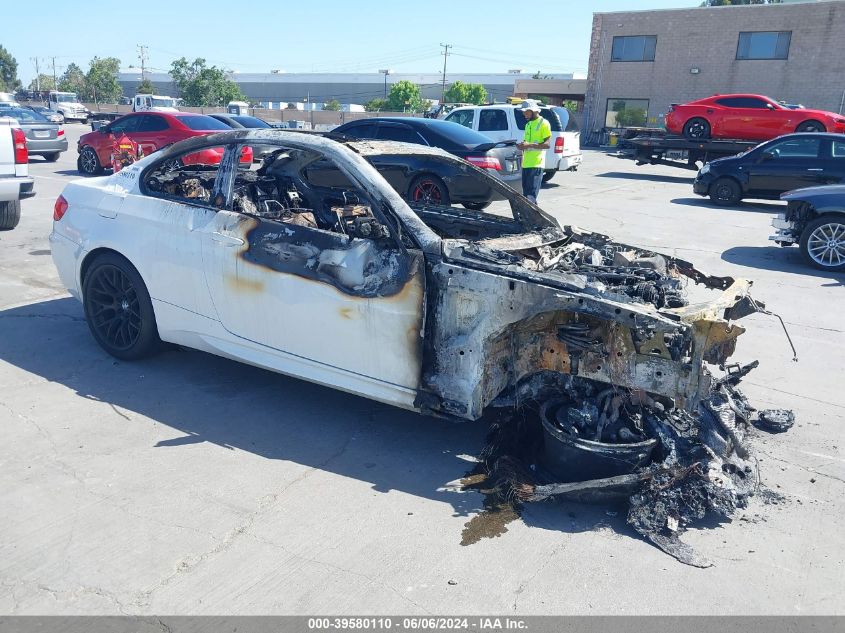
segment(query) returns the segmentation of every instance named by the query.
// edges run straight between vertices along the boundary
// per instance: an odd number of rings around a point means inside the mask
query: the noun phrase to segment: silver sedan
[[[59,158],[60,154],[68,149],[68,143],[63,128],[57,123],[53,123],[37,112],[26,108],[9,108],[3,110],[3,116],[12,117],[18,121],[18,126],[25,132],[27,149],[30,155],[41,155],[49,162],[54,162]]]

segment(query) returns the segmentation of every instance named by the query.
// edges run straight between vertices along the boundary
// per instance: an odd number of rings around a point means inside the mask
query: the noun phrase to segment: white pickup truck
[[[83,123],[87,122],[90,112],[86,107],[82,105],[77,94],[72,92],[50,91],[48,97],[48,108],[53,111],[61,115],[65,121],[77,120]]]
[[[20,200],[34,196],[34,181],[28,174],[28,153],[26,145],[26,138],[22,130],[16,127],[17,120],[7,117],[0,116],[0,230],[9,230],[16,227],[20,219]]]

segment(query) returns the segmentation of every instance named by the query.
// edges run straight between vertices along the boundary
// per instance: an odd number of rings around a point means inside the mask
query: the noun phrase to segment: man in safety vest
[[[550,148],[551,129],[550,125],[540,114],[540,107],[535,100],[530,99],[524,101],[519,109],[526,120],[523,141],[516,145],[523,152],[522,165],[522,181],[523,195],[536,204],[542,180],[546,149]]]

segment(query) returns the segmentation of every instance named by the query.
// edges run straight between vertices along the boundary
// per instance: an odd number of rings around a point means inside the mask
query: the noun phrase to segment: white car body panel
[[[144,195],[139,188],[139,174],[155,156],[149,156],[113,175],[72,181],[62,192],[70,208],[50,236],[53,259],[62,281],[74,297],[82,298],[82,264],[88,254],[97,249],[115,250],[129,260],[143,278],[151,298],[161,339],[354,393],[403,408],[413,409],[421,372],[420,341],[424,307],[424,268],[421,255],[412,280],[397,295],[370,298],[348,295],[330,285],[248,264],[238,257],[243,240],[231,230],[250,218],[238,213],[213,210]],[[332,264],[351,276],[363,274],[359,248],[346,253],[338,251]]]

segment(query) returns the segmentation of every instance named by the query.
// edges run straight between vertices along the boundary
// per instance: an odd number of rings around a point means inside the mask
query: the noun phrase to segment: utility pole
[[[137,44],[138,55],[141,65],[141,74],[142,82],[146,79],[145,70],[146,66],[146,62],[148,58],[148,46]]]
[[[444,58],[443,74],[442,81],[442,88],[441,97],[440,101],[442,106],[444,101],[446,85],[446,66],[448,54],[448,49],[452,47],[452,45],[446,44],[441,43],[440,46],[444,48],[443,54]]]
[[[377,72],[384,74],[384,99],[387,99],[387,76],[393,72],[391,69],[381,69]]]
[[[54,89],[58,91],[58,84],[56,72],[55,56],[53,56],[52,58],[51,56],[52,63],[52,67],[54,83]]]
[[[41,92],[40,83],[39,57],[30,58],[34,63],[36,71],[36,89],[39,93]],[[40,99],[40,94],[39,97]]]

